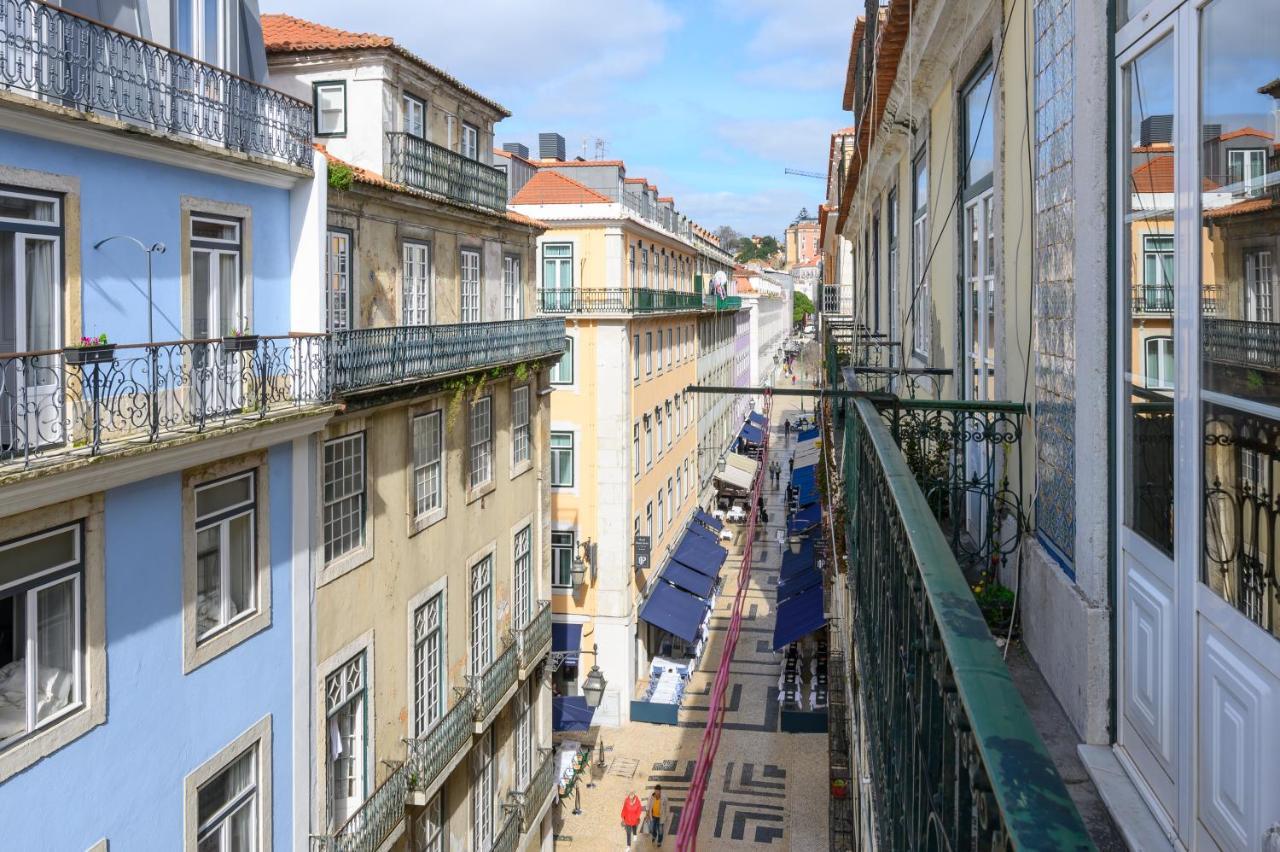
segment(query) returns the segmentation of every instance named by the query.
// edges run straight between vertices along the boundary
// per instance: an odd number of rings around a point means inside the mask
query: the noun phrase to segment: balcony
[[[700,293],[646,288],[551,288],[538,290],[538,303],[543,314],[595,314],[610,315],[649,314],[694,311],[704,310],[703,299]]]
[[[517,683],[517,672],[518,654],[516,642],[507,645],[484,671],[477,675],[468,676],[473,703],[474,732],[479,735],[484,732],[502,707],[514,693]]]
[[[555,786],[555,775],[556,763],[554,749],[539,749],[539,762],[526,789],[515,794],[521,809],[520,815],[521,831],[526,833],[533,829]]]
[[[489,852],[513,852],[517,847],[521,834],[521,817],[519,807],[513,802],[509,802],[502,805],[502,815]]]
[[[0,0],[0,87],[29,94],[37,100],[171,136],[180,137],[284,163],[309,167],[312,161],[312,108],[307,103],[164,47],[36,0]]]
[[[1235,319],[1204,318],[1202,322],[1202,348],[1206,360],[1231,365],[1268,370],[1280,370],[1280,323]]]
[[[564,321],[556,317],[520,320],[444,325],[412,326],[360,329],[333,333],[329,349],[329,368],[332,387],[339,394],[398,384],[560,355],[564,349]]]
[[[438,791],[452,770],[468,751],[471,743],[471,696],[465,689],[453,707],[423,738],[406,740],[408,753],[406,761],[398,765],[335,833],[311,836],[311,852],[376,852],[405,818],[405,808],[411,792],[421,793],[428,799]]]
[[[870,797],[857,805],[871,807],[875,819],[851,824],[874,824],[881,849],[958,848],[1068,849],[1091,848],[1089,835],[1015,687],[936,514],[938,507],[917,482],[923,470],[950,484],[945,451],[940,458],[927,453],[914,462],[909,442],[901,450],[883,412],[868,397],[852,400],[844,435],[844,492],[846,496],[851,644],[863,707],[856,729],[866,741]],[[967,422],[963,414],[942,426],[923,408],[919,434],[941,441]],[[951,494],[951,485],[939,485],[935,495]],[[983,426],[984,434],[1002,436],[1003,432]]]
[[[535,665],[549,652],[551,641],[551,607],[549,601],[541,601],[537,612],[527,624],[514,630],[518,652],[519,680],[525,680]]]
[[[1131,309],[1134,314],[1147,313],[1170,314],[1174,308],[1174,293],[1172,285],[1137,285],[1132,288],[1131,298],[1132,302]]]
[[[0,354],[0,475],[50,464],[123,452],[259,421],[323,404],[329,399],[323,335],[297,335],[178,341],[152,344],[123,344],[102,350],[72,349]]]
[[[712,297],[708,296],[708,309],[712,308],[718,312],[736,311],[742,308],[742,300],[740,296],[720,296],[714,297],[714,302],[711,301]]]
[[[503,171],[464,156],[449,149],[404,132],[389,132],[387,136],[389,141],[387,175],[389,180],[416,189],[441,195],[455,201],[505,212],[507,203],[507,178]]]

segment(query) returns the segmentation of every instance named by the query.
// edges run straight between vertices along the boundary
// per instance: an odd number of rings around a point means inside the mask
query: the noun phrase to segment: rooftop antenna
[[[606,141],[600,137],[596,137],[594,141],[595,153],[595,160],[604,160],[607,147]]]

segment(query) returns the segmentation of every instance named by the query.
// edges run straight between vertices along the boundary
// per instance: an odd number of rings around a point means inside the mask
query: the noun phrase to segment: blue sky
[[[263,12],[283,12],[350,30],[386,34],[509,108],[514,115],[497,126],[497,141],[521,141],[535,151],[538,132],[557,131],[566,137],[569,156],[581,154],[583,138],[589,139],[587,157],[594,157],[594,138],[605,139],[607,159],[625,159],[630,177],[647,177],[684,212],[711,229],[726,223],[743,232],[780,234],[803,205],[815,212],[824,192],[824,181],[784,175],[785,166],[824,173],[830,132],[851,122],[840,106],[849,40],[857,5],[843,0],[555,0],[545,4],[504,0],[351,2],[347,0],[260,0]]]

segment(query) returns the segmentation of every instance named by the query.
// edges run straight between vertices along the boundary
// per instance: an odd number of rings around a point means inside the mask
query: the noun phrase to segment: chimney
[[[521,143],[515,142],[503,143],[502,149],[507,152],[521,157],[525,159],[529,159],[529,150],[527,146]]]
[[[539,133],[539,152],[540,158],[553,160],[564,161],[566,156],[565,139],[561,134],[553,133]]]
[[[1158,114],[1148,116],[1141,121],[1140,128],[1140,145],[1149,146],[1158,143],[1172,143],[1173,118],[1172,114]]]

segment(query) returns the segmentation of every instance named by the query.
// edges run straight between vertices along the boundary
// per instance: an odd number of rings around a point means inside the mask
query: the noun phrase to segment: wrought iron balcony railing
[[[1137,285],[1132,287],[1131,306],[1132,313],[1172,313],[1174,306],[1174,291],[1172,285]]]
[[[844,482],[847,507],[853,644],[859,687],[865,694],[866,717],[858,727],[868,741],[871,801],[881,849],[1087,849],[1093,847],[1080,817],[1015,688],[965,579],[904,456],[871,399],[855,399],[845,432]]]
[[[545,288],[538,291],[539,306],[543,314],[569,314],[582,313],[605,314],[658,313],[692,311],[700,311],[704,309],[702,294],[694,292],[621,287],[617,288]]]
[[[555,783],[555,775],[556,763],[553,749],[539,749],[539,762],[525,790],[517,794],[521,807],[521,832],[529,832],[534,826],[533,822],[551,793]]]
[[[329,349],[329,368],[333,391],[340,393],[418,380],[444,374],[481,369],[561,354],[565,346],[564,320],[557,318],[534,318],[522,320],[443,325],[386,327],[333,332]]]
[[[1206,359],[1210,361],[1269,370],[1280,370],[1280,323],[1235,319],[1213,318],[1202,319],[1202,348]]]
[[[526,671],[549,651],[551,641],[552,623],[550,601],[539,601],[538,610],[528,623],[515,629],[519,659],[519,669]]]
[[[313,112],[309,104],[225,70],[55,6],[33,0],[0,0],[0,87],[29,94],[41,101],[136,125],[160,133],[192,138],[206,143],[296,165],[310,166],[312,159]]]
[[[505,212],[507,201],[507,180],[505,172],[428,141],[404,132],[389,132],[387,179],[410,187],[444,196],[453,200]]]
[[[325,402],[329,398],[323,335],[297,335],[214,339],[0,354],[0,475],[10,468],[23,469],[74,457],[97,456],[187,436]]]
[[[460,693],[456,703],[424,737],[405,740],[408,752],[405,762],[396,767],[339,829],[331,834],[311,836],[311,852],[376,852],[405,817],[405,807],[409,793],[414,790],[427,791],[437,788],[442,774],[455,758],[469,748],[472,741],[472,698],[469,690],[463,689]]]
[[[495,833],[490,852],[514,852],[521,836],[521,815],[519,805],[513,797],[509,797],[508,801],[502,804],[502,810],[501,821]]]
[[[742,305],[742,300],[740,296],[716,296],[709,293],[705,298],[706,302],[705,305],[707,309],[723,312],[726,311],[735,311],[740,309]]]
[[[476,733],[481,733],[490,715],[498,706],[508,692],[516,684],[517,676],[518,653],[516,645],[513,641],[505,647],[484,671],[476,675],[470,675],[467,679],[471,688]]]

